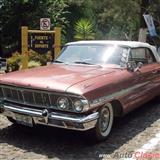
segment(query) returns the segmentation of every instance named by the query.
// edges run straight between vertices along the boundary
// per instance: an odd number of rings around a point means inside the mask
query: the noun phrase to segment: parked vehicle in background
[[[110,133],[113,123],[114,117],[122,116],[152,99],[156,97],[160,96],[160,58],[154,47],[146,43],[125,41],[80,41],[66,44],[58,58],[57,58],[53,64],[28,70],[24,70],[7,74],[0,77],[0,83],[1,113],[5,115],[11,122],[31,126],[39,124],[75,130],[86,131],[91,130],[97,140],[104,140]]]

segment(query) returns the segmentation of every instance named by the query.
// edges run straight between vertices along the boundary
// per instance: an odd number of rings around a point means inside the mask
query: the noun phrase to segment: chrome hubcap
[[[106,108],[104,108],[101,113],[100,124],[100,126],[101,132],[105,132],[107,129],[109,124],[110,118],[110,113],[108,109]]]

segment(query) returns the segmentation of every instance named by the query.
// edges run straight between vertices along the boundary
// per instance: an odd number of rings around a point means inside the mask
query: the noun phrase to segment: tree
[[[74,37],[76,38],[74,39],[81,40],[89,40],[94,39],[93,26],[93,25],[89,20],[85,19],[81,19],[76,23],[75,28],[76,33]]]
[[[105,39],[128,40],[137,40],[138,36],[139,28],[143,25],[145,25],[142,13],[147,11],[153,15],[156,25],[157,33],[160,33],[160,9],[159,11],[160,4],[160,0],[130,0],[126,1],[122,0],[75,0],[13,0],[0,0],[0,52],[8,50],[11,52],[20,48],[20,40],[21,38],[20,33],[20,29],[22,25],[26,25],[30,28],[39,29],[39,19],[43,17],[51,18],[52,23],[52,27],[57,26],[61,26],[63,29],[63,36],[65,40],[64,42],[74,40],[74,27],[79,19],[86,19],[90,21],[93,25],[96,39]]]
[[[40,18],[44,17],[51,18],[52,26],[59,26],[63,28],[64,29],[68,22],[68,20],[64,17],[68,14],[67,9],[67,5],[65,0],[0,0],[0,16],[1,14],[0,22],[1,26],[0,27],[1,46],[0,48],[3,48],[3,51],[11,53],[15,50],[20,49],[21,33],[21,26],[29,26],[29,28],[38,29],[39,29],[39,24]]]
[[[102,34],[104,39],[113,39],[132,40],[137,39],[138,32],[139,28],[140,21],[139,17],[140,11],[140,6],[138,2],[140,1],[136,0],[130,0],[126,1],[122,0],[113,0],[111,1],[107,0],[103,0],[102,4],[99,6],[100,3],[97,4],[99,7],[97,12],[98,12],[97,20],[98,24],[98,29],[104,34]]]
[[[73,41],[74,39],[74,31],[75,31],[73,26],[75,26],[76,22],[81,19],[84,18],[82,19],[87,19],[92,22],[92,25],[93,23],[95,27],[96,18],[93,4],[93,0],[67,0],[68,8],[67,8],[69,13],[67,17],[69,21],[69,25],[67,27],[66,37],[66,41]]]
[[[138,34],[140,23],[140,0],[130,0],[126,1],[122,0],[100,0],[102,1],[94,0],[80,0],[76,1],[72,0],[68,0],[69,7],[70,9],[70,6],[74,5],[73,10],[71,9],[70,11],[74,18],[73,22],[71,17],[70,21],[72,21],[72,27],[74,23],[75,25],[75,20],[77,19],[86,18],[90,20],[94,25],[95,29],[95,35],[96,39],[109,39],[136,40],[138,36]],[[71,33],[69,32],[68,34],[72,34],[72,31]],[[77,13],[81,13],[77,15]]]

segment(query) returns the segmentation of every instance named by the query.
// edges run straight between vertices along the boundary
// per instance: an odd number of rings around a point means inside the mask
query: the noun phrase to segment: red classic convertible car
[[[97,140],[104,140],[110,133],[112,126],[114,117],[121,116],[140,106],[153,98],[160,96],[160,58],[154,47],[146,43],[125,41],[80,41],[66,44],[58,58],[51,65],[27,70],[23,70],[6,74],[0,77],[0,98],[1,102],[0,107],[0,112],[8,118],[11,122],[31,126],[39,124],[82,131],[91,130]]]

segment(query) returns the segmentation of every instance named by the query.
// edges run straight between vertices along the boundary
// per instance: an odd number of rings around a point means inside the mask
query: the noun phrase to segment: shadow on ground
[[[89,137],[87,132],[85,133],[71,131],[60,129],[50,128],[42,126],[34,129],[25,127],[26,128],[21,129],[13,125],[7,127],[0,130],[0,143],[7,143],[14,146],[24,150],[27,152],[31,152],[31,151],[35,153],[44,155],[50,158],[68,159],[98,159],[98,154],[111,154],[117,149],[131,139],[144,130],[157,120],[160,119],[160,105],[153,101],[146,104],[139,109],[132,112],[121,119],[115,121],[112,132],[111,133],[107,140],[98,144],[92,142]]]

